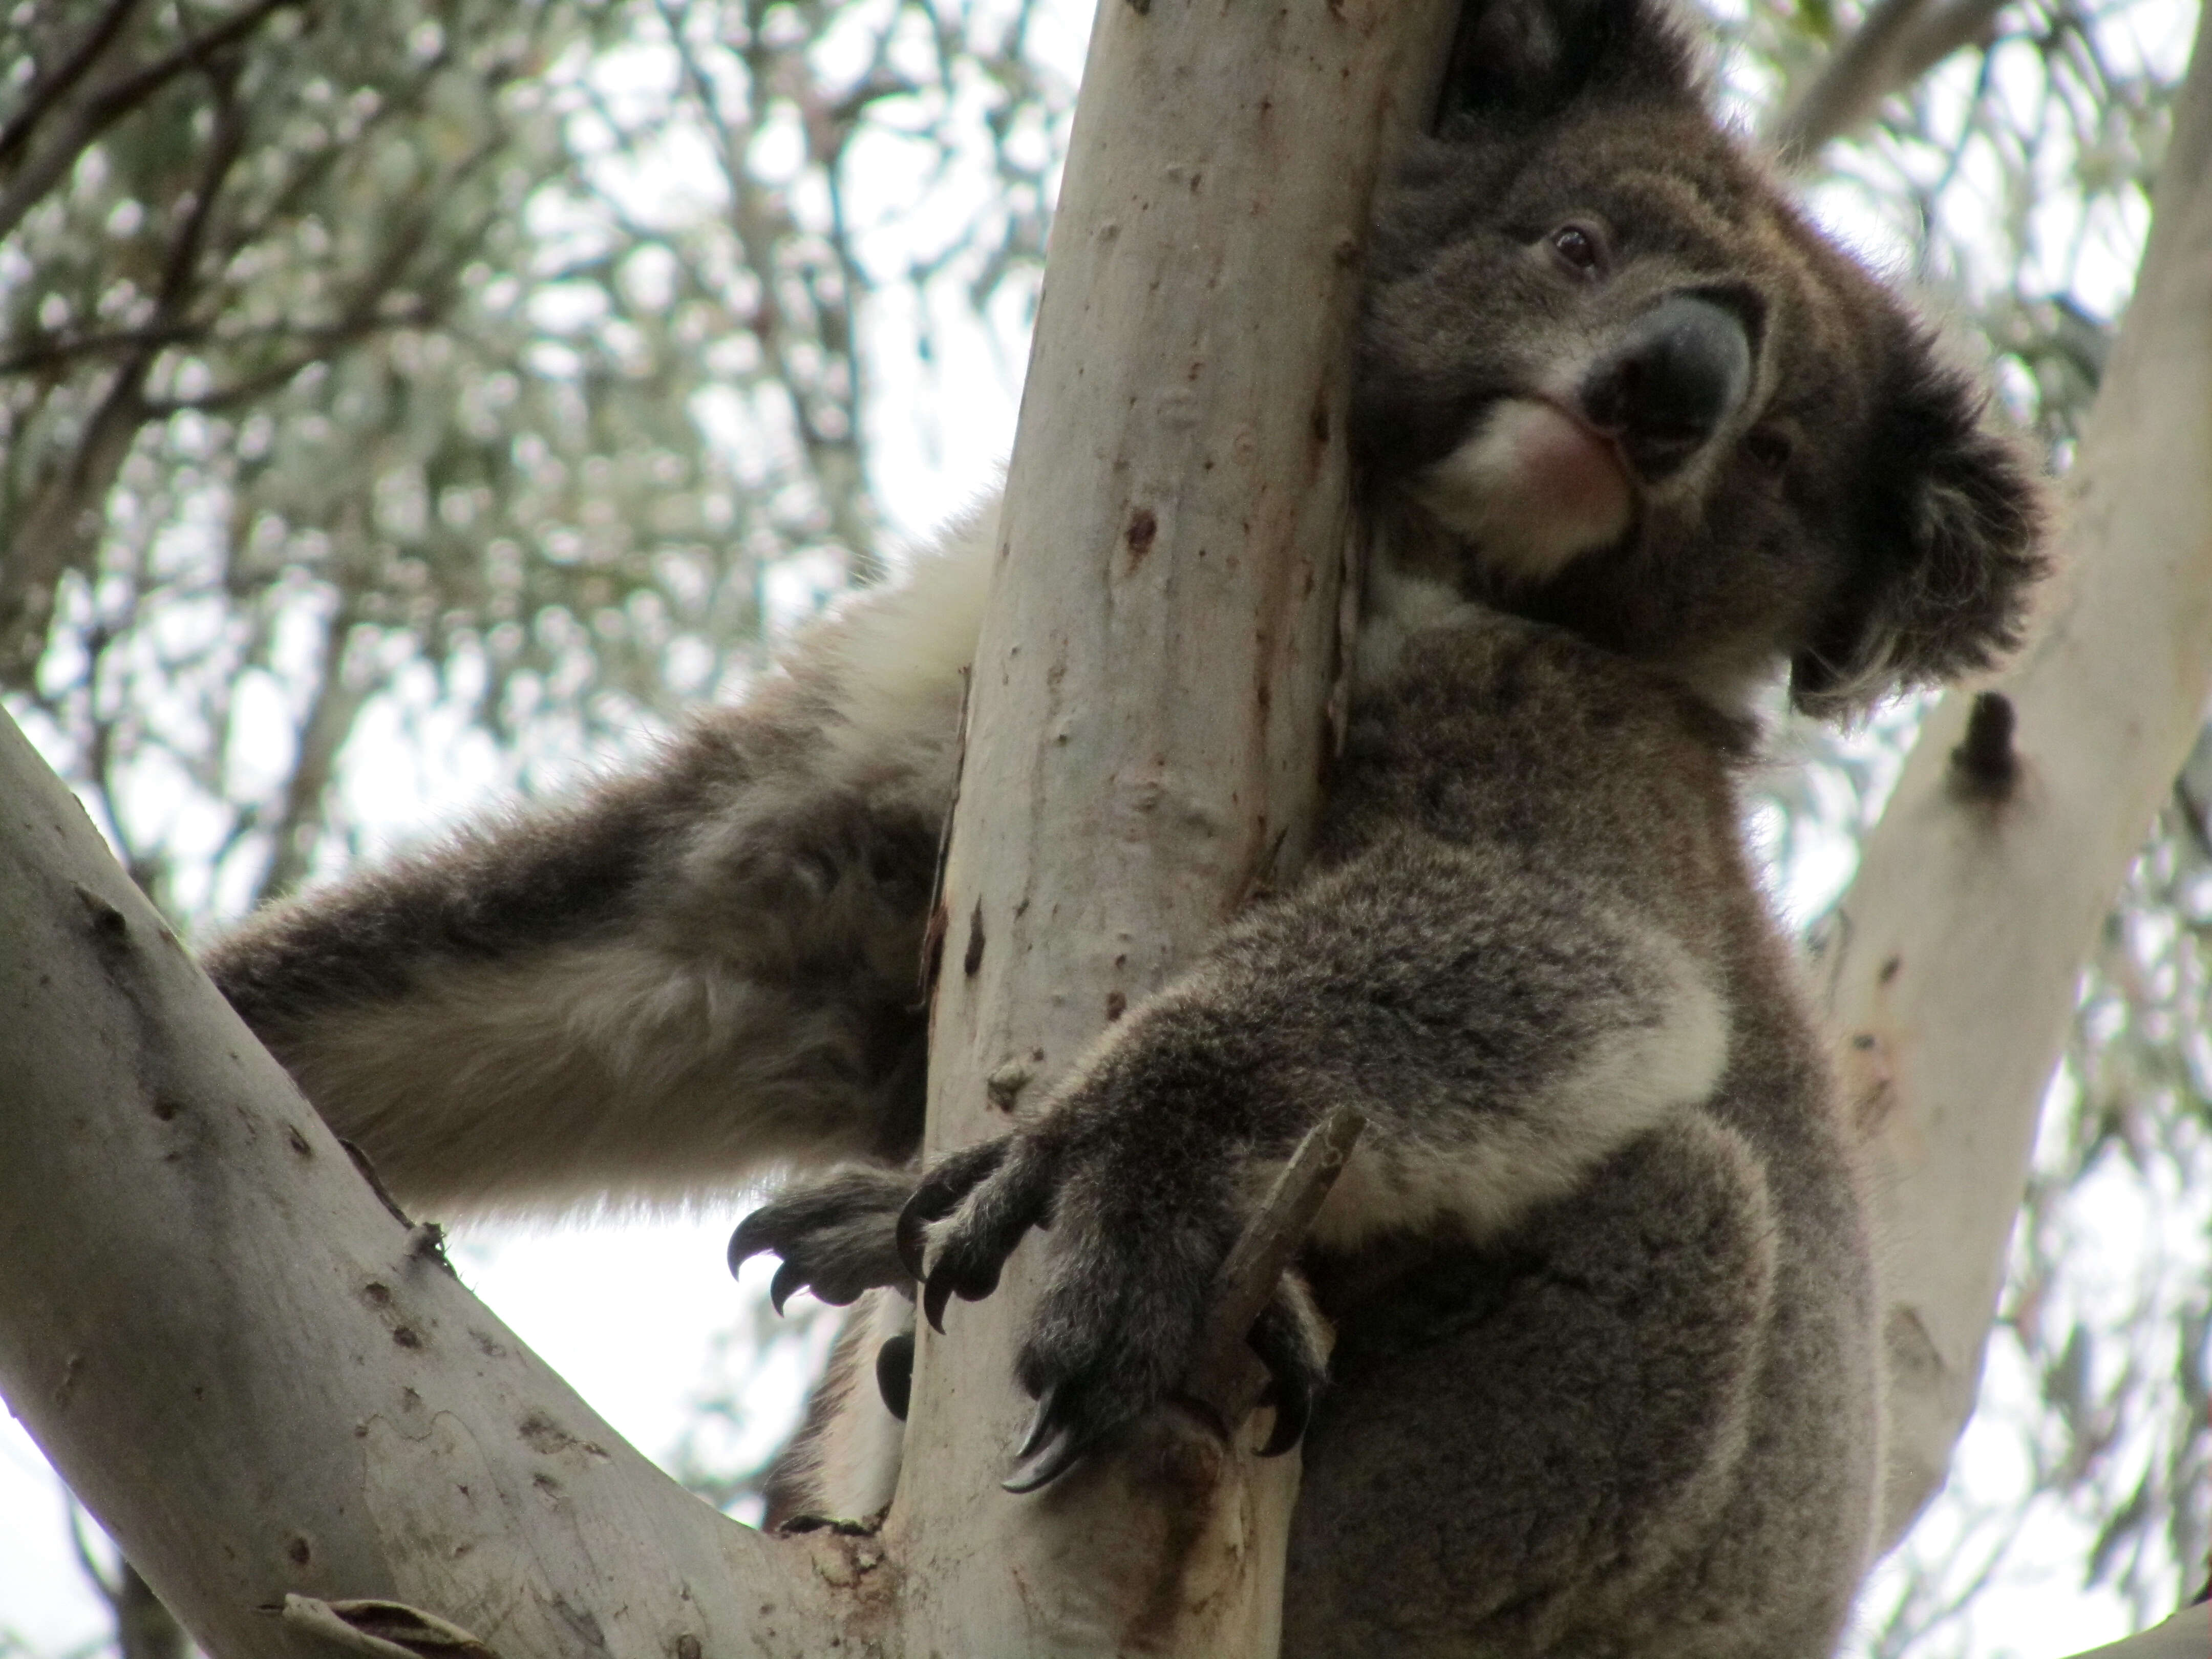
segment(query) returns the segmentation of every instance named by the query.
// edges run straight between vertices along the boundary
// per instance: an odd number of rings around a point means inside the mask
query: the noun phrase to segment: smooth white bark
[[[1348,530],[1345,375],[1371,191],[1387,143],[1419,118],[1455,11],[1444,0],[1364,0],[1285,8],[1104,0],[1092,39],[1005,501],[994,591],[972,689],[967,758],[945,882],[943,965],[935,1011],[929,1146],[933,1154],[1006,1127],[984,1083],[1010,1060],[1027,1064],[1044,1091],[1124,1008],[1158,988],[1252,893],[1296,872],[1309,836],[1327,744],[1323,707],[1338,673],[1338,576]],[[915,1649],[991,1656],[1169,1653],[1236,1659],[1273,1653],[1294,1459],[1261,1465],[1173,1422],[1125,1456],[1099,1459],[1039,1496],[1011,1498],[996,1485],[1030,1405],[1012,1382],[1012,1358],[1040,1245],[1029,1244],[989,1302],[953,1305],[945,1340],[924,1332],[903,1479],[885,1536],[908,1563]]]
[[[1955,788],[1948,757],[1965,731],[1969,697],[1954,693],[1932,714],[1839,911],[1825,964],[1846,1048],[1845,1071],[1878,1156],[1888,1269],[1887,1328],[1893,1405],[1887,1535],[1899,1536],[1940,1485],[1973,1401],[2043,1097],[2070,1027],[2082,963],[2153,818],[2189,752],[2212,692],[2212,52],[2203,23],[2156,196],[2149,248],[2069,484],[2053,617],[2039,641],[1998,684],[2015,707],[2021,781],[2011,797],[1991,804]]]
[[[2185,1608],[2159,1625],[2119,1641],[2076,1656],[2076,1659],[2203,1659],[2212,1649],[2212,1607],[2202,1604]]]
[[[374,1195],[339,1146],[121,872],[79,805],[10,723],[0,718],[0,1390],[59,1470],[203,1646],[228,1658],[325,1650],[278,1615],[286,1595],[393,1598],[440,1613],[508,1655],[819,1654],[824,1632],[866,1625],[870,1597],[830,1595],[832,1581],[864,1581],[872,1543],[828,1536],[773,1541],[717,1514],[647,1464],[484,1309]]]

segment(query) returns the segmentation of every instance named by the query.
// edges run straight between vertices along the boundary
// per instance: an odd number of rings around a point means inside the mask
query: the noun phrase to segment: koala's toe
[[[771,1251],[782,1259],[770,1287],[770,1300],[780,1315],[790,1296],[804,1287],[833,1305],[846,1305],[872,1287],[904,1285],[910,1281],[896,1248],[896,1219],[915,1184],[912,1176],[895,1170],[854,1167],[779,1194],[749,1214],[732,1234],[727,1257],[733,1275],[751,1255]]]
[[[926,1254],[931,1224],[951,1214],[975,1187],[1000,1167],[1012,1146],[1012,1136],[1005,1136],[962,1149],[937,1164],[917,1184],[899,1214],[896,1229],[897,1249],[912,1277],[918,1281],[926,1277]]]
[[[1049,1147],[1035,1137],[1015,1137],[1000,1150],[988,1173],[971,1184],[955,1211],[930,1234],[936,1249],[923,1279],[922,1309],[933,1328],[943,1330],[942,1313],[954,1293],[968,1302],[983,1299],[997,1288],[1005,1261],[1029,1231],[1048,1219],[1060,1174],[1059,1161]],[[942,1195],[932,1194],[929,1208],[943,1204]],[[919,1193],[908,1214],[922,1209]]]

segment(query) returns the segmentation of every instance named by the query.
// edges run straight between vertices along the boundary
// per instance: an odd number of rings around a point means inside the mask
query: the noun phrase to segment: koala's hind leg
[[[1739,1492],[1774,1314],[1777,1231],[1762,1167],[1745,1142],[1697,1111],[1637,1140],[1606,1162],[1583,1191],[1540,1209],[1501,1250],[1434,1243],[1399,1260],[1350,1257],[1316,1281],[1340,1327],[1332,1383],[1310,1431],[1287,1580],[1285,1655],[1304,1659],[1481,1653],[1501,1659],[1564,1653],[1796,1656],[1828,1649],[1779,1638],[1793,1622],[1840,1619],[1856,1568],[1851,1540],[1746,1528],[1760,1551],[1801,1550],[1805,1559],[1716,1571],[1715,1537]],[[1774,1607],[1737,1604],[1746,1585]],[[1751,1494],[1779,1513],[1787,1493]],[[1665,1610],[1663,1626],[1645,1628],[1650,1607]]]
[[[771,1251],[781,1259],[769,1293],[779,1314],[791,1295],[804,1288],[831,1305],[855,1304],[842,1328],[824,1376],[811,1395],[803,1425],[776,1460],[764,1486],[771,1528],[808,1515],[860,1520],[889,1504],[900,1464],[914,1352],[913,1282],[899,1255],[896,1227],[917,1179],[912,1172],[857,1164],[784,1189],[751,1212],[733,1232],[727,1254],[733,1273],[753,1255]]]
[[[865,1291],[843,1321],[823,1374],[810,1395],[801,1425],[775,1459],[762,1486],[766,1508],[763,1524],[771,1530],[813,1517],[863,1522],[880,1514],[890,1503],[902,1463],[904,1395],[890,1394],[890,1380],[909,1381],[913,1345],[914,1304],[893,1291]],[[904,1359],[904,1369],[884,1364],[886,1354]]]
[[[972,536],[958,550],[924,562],[904,587],[865,595],[819,627],[737,708],[710,711],[648,764],[557,803],[512,813],[256,915],[207,954],[209,972],[337,1132],[360,1146],[403,1205],[475,1210],[713,1197],[771,1164],[907,1155],[920,1136],[925,1036],[918,987],[922,934],[944,817],[951,799],[961,702],[988,573],[988,545]]]

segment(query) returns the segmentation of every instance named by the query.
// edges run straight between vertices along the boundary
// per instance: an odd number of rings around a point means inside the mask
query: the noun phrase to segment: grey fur
[[[1286,1652],[1318,1655],[1818,1656],[1832,1650],[1869,1549],[1880,1432],[1872,1251],[1835,1089],[1739,840],[1737,783],[1756,737],[1750,693],[1785,666],[1803,707],[1842,710],[1985,662],[2011,642],[2039,568],[2036,492],[1894,298],[1801,222],[1702,105],[1691,53],[1653,0],[1474,0],[1442,118],[1378,219],[1353,434],[1382,549],[1314,867],[1299,887],[1254,908],[1181,981],[1120,1022],[1006,1139],[948,1159],[916,1186],[896,1236],[917,1134],[921,1024],[915,970],[987,537],[926,564],[909,589],[860,601],[740,708],[706,716],[669,760],[579,805],[495,828],[251,923],[210,958],[218,981],[404,1202],[511,1203],[705,1191],[777,1161],[878,1160],[793,1194],[749,1221],[732,1249],[779,1249],[798,1282],[913,1290],[897,1247],[927,1244],[924,1311],[989,1292],[1014,1244],[1051,1218],[1046,1286],[1018,1363],[1042,1408],[1018,1484],[1038,1484],[1106,1442],[1176,1385],[1205,1313],[1213,1270],[1270,1168],[1340,1100],[1371,1123],[1291,1284],[1254,1334],[1293,1430],[1313,1401],[1290,1581]],[[799,1455],[786,1467],[782,1507],[871,1509],[889,1493],[853,1449],[896,1447],[866,1377],[867,1352],[911,1316],[881,1288],[849,1331]],[[1337,1328],[1328,1388],[1305,1293]]]

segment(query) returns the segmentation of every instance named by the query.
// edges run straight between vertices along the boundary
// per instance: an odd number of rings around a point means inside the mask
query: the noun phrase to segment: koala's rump
[[[1761,1164],[1741,1138],[1705,1113],[1691,1113],[1616,1153],[1584,1192],[1551,1205],[1498,1247],[1405,1245],[1363,1261],[1316,1264],[1316,1285],[1340,1332],[1333,1385],[1308,1437],[1285,1599],[1285,1656],[1699,1655],[1782,1658],[1830,1651],[1863,1562],[1869,1460],[1863,1435],[1811,1433],[1834,1377],[1797,1379],[1772,1360],[1807,1335]]]

